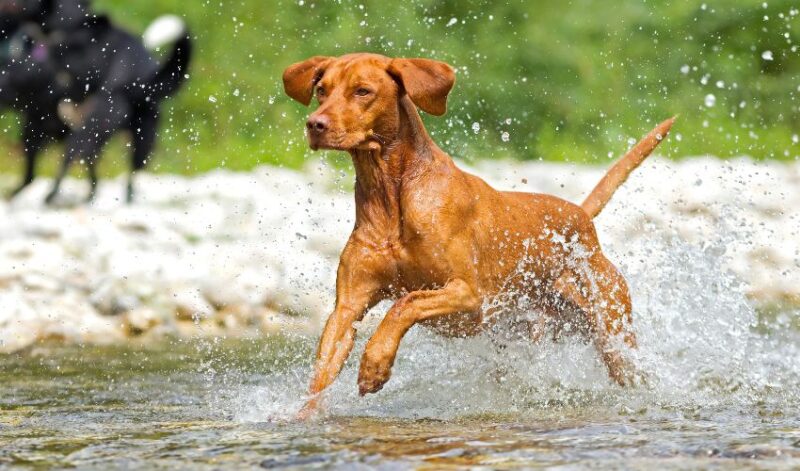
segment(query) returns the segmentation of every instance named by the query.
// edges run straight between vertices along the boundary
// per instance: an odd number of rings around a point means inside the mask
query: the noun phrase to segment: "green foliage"
[[[141,32],[158,14],[175,13],[185,17],[197,39],[196,57],[187,87],[167,103],[159,148],[151,169],[189,173],[220,167],[247,169],[262,162],[297,167],[309,156],[301,126],[308,111],[283,95],[280,77],[285,66],[313,55],[337,55],[354,51],[371,51],[393,56],[431,57],[450,62],[459,73],[446,118],[424,117],[437,142],[453,155],[466,159],[487,158],[551,159],[603,163],[624,152],[630,138],[638,138],[663,119],[680,113],[673,140],[660,151],[674,157],[709,154],[725,157],[749,154],[757,158],[796,159],[800,150],[796,135],[800,130],[800,56],[796,40],[800,32],[797,0],[669,0],[453,1],[418,0],[413,2],[284,0],[95,0],[95,7],[132,31]],[[113,163],[106,168],[125,168],[122,144],[112,145]],[[709,94],[715,95],[714,107],[704,104]],[[772,52],[772,61],[761,56],[766,50]],[[6,139],[17,131],[7,127]]]

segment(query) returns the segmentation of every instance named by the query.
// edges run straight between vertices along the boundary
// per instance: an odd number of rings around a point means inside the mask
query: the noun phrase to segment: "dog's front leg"
[[[356,331],[352,324],[363,318],[366,311],[381,300],[383,273],[387,264],[380,256],[356,243],[351,239],[343,253],[337,274],[337,291],[335,309],[326,322],[320,341],[317,353],[313,376],[309,389],[309,399],[298,415],[299,420],[307,418],[315,412],[319,405],[319,395],[335,380],[345,363],[352,349],[355,339]]]
[[[11,199],[23,191],[26,187],[32,183],[35,177],[35,172],[36,158],[38,154],[38,149],[32,153],[26,147],[26,161],[25,172],[21,183],[8,194],[8,198]]]
[[[20,185],[13,190],[8,196],[12,198],[24,190],[30,184],[34,182],[37,158],[45,144],[47,136],[46,131],[40,129],[40,125],[28,116],[23,132],[23,137],[25,144],[24,152],[26,161],[24,175]]]
[[[449,281],[442,289],[414,291],[397,301],[384,318],[367,345],[361,362],[358,381],[360,395],[374,393],[381,389],[391,375],[391,370],[401,339],[414,324],[434,317],[460,313],[471,313],[479,310],[481,302],[475,287],[460,279]]]

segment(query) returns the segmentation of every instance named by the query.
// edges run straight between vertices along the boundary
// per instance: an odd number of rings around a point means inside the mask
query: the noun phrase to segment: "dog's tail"
[[[673,117],[660,124],[626,153],[624,157],[613,165],[583,202],[580,206],[591,218],[595,218],[602,210],[611,198],[616,190],[626,181],[629,176],[651,153],[666,136],[677,117]]]
[[[165,15],[154,21],[143,34],[143,42],[147,48],[154,49],[169,43],[174,43],[173,50],[149,84],[149,96],[151,100],[159,100],[175,93],[186,80],[188,67],[192,54],[192,40],[182,19],[173,15]]]

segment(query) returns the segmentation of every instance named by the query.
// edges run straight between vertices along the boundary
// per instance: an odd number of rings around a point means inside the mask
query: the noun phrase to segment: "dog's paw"
[[[50,192],[45,198],[43,203],[47,206],[52,207],[56,207],[57,205],[57,193],[55,192]]]
[[[361,362],[358,378],[359,395],[363,396],[369,393],[379,392],[391,376],[391,361],[383,360],[379,360],[369,355],[365,354]]]
[[[295,421],[302,422],[308,421],[314,418],[320,414],[320,408],[319,399],[315,397],[308,400],[300,410],[295,414],[294,419]]]

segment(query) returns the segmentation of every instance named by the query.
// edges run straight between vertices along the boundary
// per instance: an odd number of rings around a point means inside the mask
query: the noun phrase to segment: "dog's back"
[[[125,93],[134,91],[136,86],[141,86],[154,78],[159,69],[159,64],[145,48],[141,39],[114,25],[109,18],[103,15],[86,20],[82,27],[63,36],[62,40],[56,45],[53,60],[57,61],[59,69],[70,71],[74,85],[70,90],[69,97],[79,101],[89,95],[99,92],[110,94],[119,92]]]

